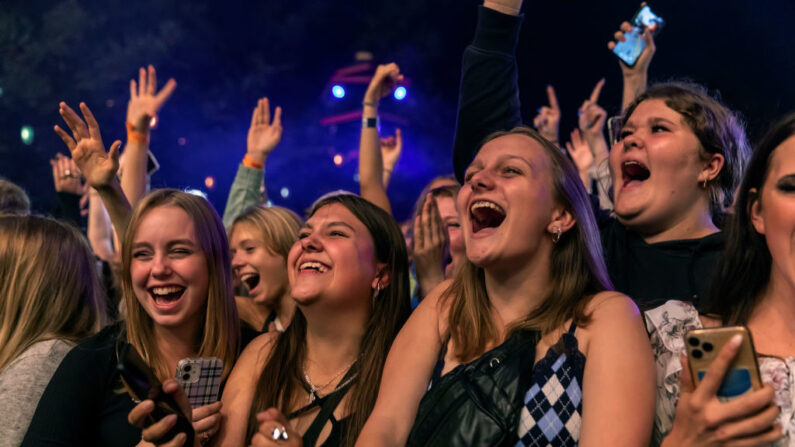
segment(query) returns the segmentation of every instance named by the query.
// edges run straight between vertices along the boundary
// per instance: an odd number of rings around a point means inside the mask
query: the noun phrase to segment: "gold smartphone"
[[[743,326],[720,327],[691,330],[685,336],[685,344],[687,351],[691,377],[694,383],[698,385],[712,362],[727,341],[736,335],[742,335],[742,342],[738,351],[725,374],[717,394],[718,400],[727,401],[763,387],[751,335],[747,328]]]

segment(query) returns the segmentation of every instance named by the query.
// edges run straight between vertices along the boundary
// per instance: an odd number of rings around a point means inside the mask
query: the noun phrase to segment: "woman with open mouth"
[[[266,332],[270,330],[284,331],[292,319],[295,307],[294,301],[291,297],[287,271],[287,257],[292,246],[298,237],[298,231],[302,224],[301,218],[287,208],[253,206],[235,218],[229,232],[233,271],[236,277],[244,286],[248,293],[247,297],[235,297],[242,324],[248,326],[258,332]]]
[[[101,139],[98,124],[85,103],[80,105],[85,121],[63,102],[59,111],[73,132],[71,136],[56,125],[56,131],[68,147],[90,186],[99,192],[122,239],[122,287],[125,319],[108,327],[70,351],[62,362],[44,393],[22,445],[136,445],[142,440],[142,430],[128,423],[128,415],[135,405],[117,371],[118,357],[122,345],[129,342],[162,383],[173,378],[179,361],[188,357],[217,357],[223,361],[222,380],[229,374],[238,353],[239,323],[233,295],[228,243],[221,219],[204,198],[171,189],[154,190],[137,204],[131,214],[116,177],[120,142],[116,141],[107,153]],[[220,427],[220,401],[194,409],[191,419],[197,439],[209,439]]]
[[[653,416],[654,371],[651,352],[637,308],[629,298],[613,291],[601,255],[598,233],[588,198],[574,165],[554,146],[528,127],[490,134],[467,169],[457,201],[467,255],[454,280],[442,283],[422,301],[398,336],[388,357],[376,406],[359,439],[358,445],[575,445],[602,445],[645,446],[650,436]]]
[[[720,224],[731,203],[750,150],[742,123],[738,116],[695,84],[664,83],[652,86],[631,103],[621,118],[621,126],[608,158],[613,187],[614,216],[604,215],[598,217],[606,264],[615,289],[632,297],[643,310],[654,307],[670,299],[696,302],[706,293],[712,272],[724,245]],[[522,0],[486,2],[481,10],[475,38],[464,54],[459,108],[454,151],[455,172],[459,181],[484,137],[494,131],[510,129],[521,124],[517,69],[515,55],[521,24],[519,13]]]

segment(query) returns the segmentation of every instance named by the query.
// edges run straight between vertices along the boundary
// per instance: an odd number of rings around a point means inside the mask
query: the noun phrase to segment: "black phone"
[[[147,417],[147,426],[152,424],[171,414],[177,414],[177,421],[175,425],[160,441],[167,442],[180,433],[184,433],[188,436],[185,445],[193,445],[195,434],[190,420],[180,409],[178,405],[171,395],[163,392],[162,385],[153,372],[140,356],[132,345],[125,343],[119,352],[119,360],[117,364],[117,369],[125,383],[128,391],[132,397],[138,401],[149,399],[155,401],[155,410]]]
[[[645,43],[642,34],[646,28],[650,29],[653,34],[658,34],[665,22],[661,17],[652,12],[648,5],[643,4],[631,21],[632,29],[630,32],[624,33],[625,41],[617,41],[613,51],[620,60],[629,66],[634,66],[645,47]]]

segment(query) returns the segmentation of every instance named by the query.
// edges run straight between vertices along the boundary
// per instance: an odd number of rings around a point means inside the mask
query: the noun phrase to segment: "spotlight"
[[[344,97],[346,93],[344,88],[340,85],[334,85],[331,90],[332,94],[334,97],[339,99],[344,98]]]
[[[333,163],[337,166],[341,166],[343,162],[343,158],[341,154],[335,154],[333,158]]]
[[[282,187],[280,191],[280,194],[282,198],[288,198],[290,194],[290,192],[288,188],[286,187]]]
[[[206,187],[211,190],[214,189],[215,185],[215,181],[214,177],[210,176],[207,176],[204,182]]]
[[[34,137],[34,129],[30,126],[27,125],[22,127],[20,133],[20,137],[22,141],[26,146],[32,144]]]
[[[397,88],[396,88],[394,92],[394,98],[398,100],[402,100],[406,97],[407,93],[407,91],[405,87],[401,86]]]

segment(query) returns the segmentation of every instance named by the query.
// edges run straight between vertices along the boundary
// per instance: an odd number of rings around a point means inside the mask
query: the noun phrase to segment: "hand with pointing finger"
[[[539,134],[557,146],[559,143],[559,125],[561,116],[561,112],[559,107],[554,88],[549,84],[546,89],[549,105],[539,108],[538,115],[534,118],[533,123],[534,127],[538,130]]]

